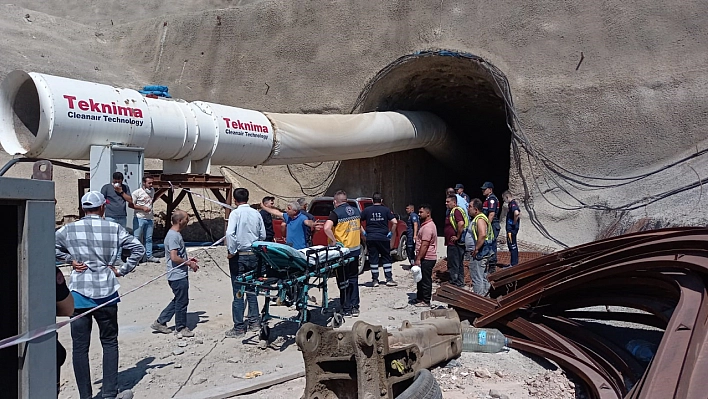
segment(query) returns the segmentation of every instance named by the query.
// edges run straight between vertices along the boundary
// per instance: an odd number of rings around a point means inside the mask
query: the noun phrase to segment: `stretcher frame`
[[[311,311],[318,309],[323,316],[331,310],[332,315],[327,324],[335,328],[341,326],[344,321],[342,314],[338,312],[336,307],[329,306],[328,279],[339,273],[344,273],[344,266],[357,261],[356,257],[343,253],[343,247],[333,246],[314,249],[309,249],[304,252],[306,259],[304,268],[302,264],[302,258],[297,259],[293,256],[275,252],[268,247],[273,243],[254,243],[252,249],[258,260],[257,269],[235,276],[234,283],[240,285],[235,297],[242,298],[247,293],[253,293],[266,299],[260,313],[260,321],[261,329],[259,337],[259,341],[269,341],[270,335],[269,320],[279,320],[295,323],[299,326],[311,320]],[[294,307],[298,313],[294,316],[288,317],[275,315],[270,312],[271,301],[280,306]],[[311,288],[318,288],[322,290],[321,306],[311,305],[314,300],[308,293]],[[277,263],[282,263],[282,256],[289,257],[287,264],[291,266],[286,268],[278,267]],[[339,255],[330,259],[331,250],[337,251]],[[318,255],[321,251],[325,251],[326,256],[322,260]],[[314,258],[314,264],[309,263]]]

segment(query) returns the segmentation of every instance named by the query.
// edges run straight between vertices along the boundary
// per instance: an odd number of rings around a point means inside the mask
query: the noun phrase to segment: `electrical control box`
[[[110,145],[106,146],[91,146],[90,157],[90,191],[100,191],[104,184],[112,184],[112,176],[114,172],[121,172],[124,177],[123,183],[130,189],[129,195],[135,190],[141,186],[144,169],[144,157],[143,148],[131,147],[119,145]],[[127,226],[129,231],[132,231],[133,209],[126,205],[127,213]]]
[[[0,241],[0,251],[3,255],[0,291],[0,340],[51,325],[56,322],[56,286],[55,253],[54,182],[48,181],[0,177],[0,218],[3,222],[3,237]],[[0,397],[24,399],[45,398],[56,398],[56,334],[48,334],[27,342],[14,345],[0,350]]]

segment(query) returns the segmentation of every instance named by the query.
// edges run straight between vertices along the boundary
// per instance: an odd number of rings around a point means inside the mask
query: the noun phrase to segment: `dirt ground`
[[[257,333],[249,333],[245,339],[224,338],[224,332],[232,326],[231,309],[232,293],[224,247],[209,249],[189,248],[190,254],[200,259],[201,270],[190,275],[190,302],[188,312],[188,326],[196,332],[195,338],[178,339],[175,335],[154,334],[149,326],[173,296],[165,280],[161,278],[124,298],[119,305],[119,339],[120,357],[118,381],[120,390],[132,389],[136,398],[167,398],[199,393],[241,382],[248,371],[262,371],[265,375],[289,372],[304,368],[294,337],[297,327],[294,323],[272,322],[271,345],[265,350],[259,350]],[[463,389],[447,383],[450,378],[439,378],[444,389],[446,398],[477,397],[472,395],[486,395],[491,387],[516,398],[532,398],[524,388],[525,380],[555,368],[545,360],[531,359],[514,350],[504,353],[492,354],[462,353],[456,373],[467,368],[486,367],[493,373],[498,370],[504,377],[482,378],[468,377]],[[419,320],[420,309],[407,305],[407,301],[415,292],[415,285],[409,273],[401,268],[402,262],[394,264],[394,279],[398,281],[398,287],[371,287],[369,271],[360,276],[361,314],[359,319],[393,329],[398,327],[403,320]],[[125,292],[164,272],[165,264],[140,264],[136,271],[121,279],[120,292]],[[245,396],[255,398],[300,397],[304,388],[304,377]],[[101,391],[101,350],[97,330],[94,326],[90,358],[95,395]],[[69,355],[62,369],[60,398],[74,398],[77,394],[71,359]],[[59,331],[59,339],[71,354],[70,330],[66,328]],[[275,307],[274,313],[285,315],[296,314],[282,307]],[[333,279],[330,283],[330,297],[337,299],[338,295]],[[356,319],[346,319],[343,329],[350,328]],[[311,292],[321,304],[320,291]]]

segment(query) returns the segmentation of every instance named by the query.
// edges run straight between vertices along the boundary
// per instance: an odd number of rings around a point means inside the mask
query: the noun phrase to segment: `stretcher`
[[[265,297],[265,303],[261,311],[261,324],[260,341],[269,341],[270,331],[267,321],[274,319],[289,321],[299,325],[311,321],[311,312],[318,309],[324,315],[331,311],[331,317],[327,322],[336,328],[343,324],[343,316],[333,308],[329,307],[327,284],[329,278],[344,273],[345,267],[351,262],[357,262],[356,258],[350,255],[349,249],[339,246],[315,246],[297,250],[287,245],[272,242],[258,241],[252,244],[253,251],[258,258],[256,269],[237,276],[234,281],[241,286],[235,295],[242,297],[248,292]],[[270,313],[271,304],[282,306],[293,307],[298,315],[290,317],[277,316]],[[320,288],[322,293],[321,306],[310,305],[311,298],[307,292],[313,288]]]

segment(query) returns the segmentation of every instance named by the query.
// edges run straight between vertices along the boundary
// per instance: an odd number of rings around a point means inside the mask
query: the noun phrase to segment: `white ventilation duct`
[[[392,152],[422,148],[438,154],[446,145],[445,123],[435,115],[423,112],[378,112],[350,115],[313,115],[265,113],[223,105],[198,101],[189,103],[179,100],[145,98],[133,89],[119,89],[106,85],[31,72],[13,71],[5,79],[0,87],[0,144],[8,154],[55,159],[89,159],[91,145],[120,144],[144,148],[145,157],[164,160],[169,172],[185,172],[190,165],[193,173],[206,173],[210,164],[239,166],[288,164],[374,157]]]

